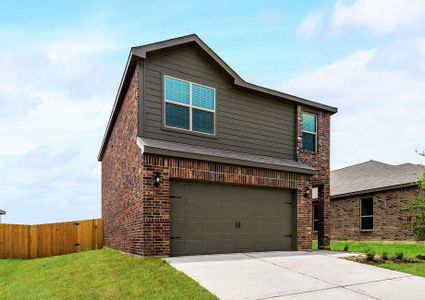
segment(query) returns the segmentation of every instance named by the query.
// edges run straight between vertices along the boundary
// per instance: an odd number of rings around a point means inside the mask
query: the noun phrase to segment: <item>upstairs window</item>
[[[165,126],[168,127],[182,129],[190,131],[212,135],[214,135],[215,123],[215,89],[187,81],[167,76],[164,76],[164,83],[165,117]]]
[[[309,113],[304,112],[302,115],[302,144],[303,150],[308,151],[314,152],[316,151],[317,131],[317,115]]]
[[[365,199],[361,199],[361,209],[360,207],[361,212],[360,225],[361,230],[373,230],[373,198],[367,198]]]

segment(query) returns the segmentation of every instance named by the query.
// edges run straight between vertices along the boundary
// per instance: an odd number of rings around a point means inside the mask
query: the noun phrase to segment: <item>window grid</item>
[[[307,115],[314,116],[315,122],[315,131],[311,131],[307,130],[304,129],[304,125],[302,123],[302,133],[306,133],[309,134],[314,135],[314,147],[313,152],[316,152],[317,150],[317,130],[318,132],[317,123],[317,115],[312,113],[304,112],[302,112],[302,115]],[[303,143],[303,150],[307,151],[311,151],[304,148],[305,146]]]
[[[164,126],[168,128],[172,128],[182,130],[189,131],[202,134],[211,135],[215,135],[215,122],[216,114],[215,116],[216,106],[216,92],[214,88],[203,85],[198,83],[194,83],[189,81],[173,77],[168,75],[164,77],[164,108],[166,105],[166,103],[170,103],[176,105],[187,107],[189,108],[189,129],[182,128],[170,126],[166,124],[166,112],[165,114],[166,109],[164,109]],[[169,78],[189,83],[189,104],[178,102],[171,100],[166,99],[166,90],[165,86],[166,78]],[[213,90],[213,94],[214,96],[213,100],[214,104],[214,110],[197,106],[192,104],[192,85],[194,84],[203,87],[208,88]],[[192,113],[193,108],[194,109],[205,111],[213,113],[213,133],[208,133],[200,131],[195,131],[191,128],[193,127],[192,120],[193,120]]]

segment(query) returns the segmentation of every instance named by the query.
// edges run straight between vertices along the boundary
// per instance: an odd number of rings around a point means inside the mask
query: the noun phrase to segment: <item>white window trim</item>
[[[315,139],[315,147],[313,152],[317,152],[317,140],[318,122],[318,115],[316,114],[303,111],[302,114],[310,115],[315,117],[315,127],[316,131],[315,132],[307,131],[309,130],[304,130],[303,125],[303,123],[301,127],[302,127],[302,131],[304,134],[304,132],[309,134],[313,134]],[[303,147],[303,151],[310,151],[308,150],[304,150],[304,145]]]
[[[164,75],[163,94],[164,103],[163,112],[163,116],[164,120],[163,123],[164,127],[169,128],[202,134],[210,136],[215,136],[216,126],[216,89],[212,87],[203,85],[198,83],[189,81],[171,76],[167,75]],[[183,106],[189,108],[189,129],[182,128],[170,126],[166,124],[166,103]],[[166,78],[169,78],[189,83],[189,104],[182,103],[166,99]],[[194,84],[203,87],[211,89],[214,91],[214,108],[213,110],[206,108],[199,107],[195,105],[192,105],[192,85]],[[213,133],[209,133],[198,131],[192,129],[192,110],[194,109],[205,111],[213,113]]]
[[[362,198],[364,199],[360,199],[360,230],[363,231],[373,231],[374,226],[373,222],[374,218],[374,215],[362,215],[361,212],[362,212],[363,200],[365,200],[367,199],[372,201],[372,209],[373,211],[373,207],[374,201],[373,203],[373,198]],[[362,219],[364,218],[372,218],[372,229],[363,229],[362,226]]]

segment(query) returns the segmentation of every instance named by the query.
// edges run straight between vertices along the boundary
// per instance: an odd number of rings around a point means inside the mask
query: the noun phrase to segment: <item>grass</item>
[[[0,260],[0,291],[1,299],[217,299],[212,294],[184,274],[176,270],[159,258],[146,258],[129,256],[110,249],[97,250],[46,258],[30,260]]]
[[[345,245],[348,245],[348,251],[351,252],[366,253],[368,249],[376,253],[376,255],[382,255],[383,252],[387,252],[390,257],[394,257],[397,252],[402,252],[406,258],[414,258],[420,254],[425,255],[425,244],[405,243],[378,242],[357,241],[332,241],[330,246],[332,251],[343,251]],[[317,249],[317,241],[313,241],[313,249]]]
[[[403,272],[425,277],[425,263],[407,263],[401,264],[390,262],[390,263],[379,264],[380,267],[392,270]]]
[[[380,242],[354,241],[332,241],[330,246],[332,251],[343,251],[345,246],[348,245],[348,252],[367,253],[369,251],[374,253],[380,257],[385,251],[390,258],[396,256],[396,253],[402,252],[405,258],[410,259],[414,258],[418,255],[425,255],[425,244],[411,243],[402,243]],[[386,263],[379,264],[380,267],[393,270],[412,274],[425,277],[425,262],[405,263],[386,262]],[[313,249],[317,249],[317,241],[313,241]]]

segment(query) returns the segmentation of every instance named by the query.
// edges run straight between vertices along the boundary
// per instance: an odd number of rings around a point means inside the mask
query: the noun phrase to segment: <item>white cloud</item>
[[[424,22],[425,12],[425,2],[422,0],[357,0],[351,3],[344,1],[337,1],[333,11],[332,19],[332,23],[335,30],[340,31],[353,27],[363,27],[368,29],[377,34],[383,34],[395,31],[405,30]]]
[[[56,62],[65,61],[70,59],[76,57],[84,55],[94,55],[102,52],[106,50],[110,50],[114,48],[115,44],[108,39],[89,37],[76,37],[74,38],[66,38],[52,42],[51,44],[47,46],[46,51],[47,56],[51,61]]]
[[[297,33],[302,38],[309,39],[323,33],[328,34],[342,33],[357,28],[361,28],[379,35],[397,32],[406,35],[414,35],[421,31],[421,28],[425,27],[425,1],[421,0],[362,0],[348,1],[338,0],[331,10],[325,7],[315,11],[306,16],[300,24]]]
[[[425,54],[423,50],[425,39],[405,40],[381,47],[364,51],[357,51],[328,65],[297,75],[282,84],[281,89],[298,95],[327,102],[339,107],[339,112],[333,117],[332,132],[332,167],[334,168],[372,159],[382,160],[387,162],[400,163],[407,161],[420,162],[419,157],[415,156],[414,149],[425,149],[425,143],[422,136],[425,131],[425,103],[423,99],[425,92],[425,68],[417,68],[416,62],[421,62],[425,60]]]
[[[98,31],[74,32],[67,30],[65,39],[60,36],[37,38],[28,46],[18,51],[0,49],[0,141],[0,207],[6,210],[5,222],[35,223],[100,217],[100,197],[99,164],[96,159],[100,144],[112,105],[123,66],[112,65],[103,58],[117,48],[117,41],[109,31],[107,35]]]
[[[298,36],[299,36],[305,39],[309,39],[316,35],[318,33],[323,30],[325,19],[327,13],[326,9],[320,9],[318,10],[313,12],[306,17],[305,18],[301,23],[298,28],[297,32]]]

